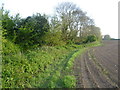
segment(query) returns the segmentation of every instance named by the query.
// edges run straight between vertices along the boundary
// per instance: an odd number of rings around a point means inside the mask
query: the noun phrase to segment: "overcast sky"
[[[23,17],[31,16],[34,13],[39,12],[37,13],[42,13],[42,14],[44,13],[48,15],[53,15],[54,13],[54,9],[58,4],[58,3],[66,1],[68,1],[72,2],[76,4],[84,11],[86,11],[88,16],[94,19],[96,26],[100,27],[101,29],[102,35],[108,34],[112,37],[114,38],[118,38],[118,1],[120,0],[0,0],[0,3],[4,3],[4,8],[8,10],[10,10],[11,15],[16,15],[14,14],[20,13],[20,16]]]

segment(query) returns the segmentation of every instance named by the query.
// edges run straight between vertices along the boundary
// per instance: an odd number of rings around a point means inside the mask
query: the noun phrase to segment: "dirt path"
[[[114,88],[118,87],[118,57],[118,46],[117,41],[104,41],[104,45],[102,46],[92,48],[86,51],[83,55],[76,58],[74,65],[74,70],[77,81],[77,86],[75,87],[80,88]]]

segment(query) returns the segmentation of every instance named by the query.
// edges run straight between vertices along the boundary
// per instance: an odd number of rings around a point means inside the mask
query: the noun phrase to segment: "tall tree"
[[[111,39],[110,35],[106,34],[108,35],[104,35],[104,40],[110,40]]]
[[[72,15],[73,11],[78,7],[76,5],[70,2],[64,2],[62,3],[57,7],[56,8],[57,15],[60,19],[61,24],[61,28],[63,35],[63,37],[66,41],[68,38],[68,37],[70,30],[70,25],[72,21],[73,23]],[[68,30],[69,28],[69,32]]]
[[[75,39],[76,38],[77,38],[79,32],[79,34],[80,40],[82,37],[83,28],[88,26],[89,25],[94,25],[94,23],[92,19],[87,16],[86,17],[86,12],[84,12],[78,7],[77,6],[77,5],[71,2],[64,2],[60,4],[59,4],[57,8],[56,6],[57,17],[58,15],[59,20],[61,23],[61,29],[63,33],[63,35],[62,33],[64,39],[66,40],[70,40],[74,41]]]

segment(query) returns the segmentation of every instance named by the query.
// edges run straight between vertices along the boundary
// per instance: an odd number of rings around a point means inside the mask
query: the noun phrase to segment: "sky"
[[[9,10],[11,15],[14,15],[18,13],[20,14],[20,16],[24,18],[24,17],[31,16],[34,12],[34,14],[38,12],[39,13],[44,14],[44,13],[48,15],[53,15],[55,11],[55,7],[59,4],[57,3],[65,2],[67,1],[72,2],[82,9],[83,11],[87,12],[87,16],[88,16],[95,20],[94,21],[96,25],[97,26],[101,28],[101,32],[103,36],[104,35],[108,34],[113,38],[118,38],[118,3],[120,0],[0,0],[0,4],[3,3],[4,3],[4,9]]]

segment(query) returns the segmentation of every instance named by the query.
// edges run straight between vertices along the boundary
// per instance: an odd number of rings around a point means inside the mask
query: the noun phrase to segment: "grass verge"
[[[3,40],[2,47],[3,48],[2,55],[2,87],[5,88],[64,88],[71,88],[75,87],[75,84],[76,80],[74,76],[69,73],[72,72],[73,63],[75,58],[81,53],[85,50],[86,47],[88,47],[96,45],[96,43],[85,44],[81,45],[74,45],[62,46],[58,46],[52,47],[44,46],[40,48],[37,48],[33,50],[29,50],[25,52],[22,52],[18,46],[7,40]]]

